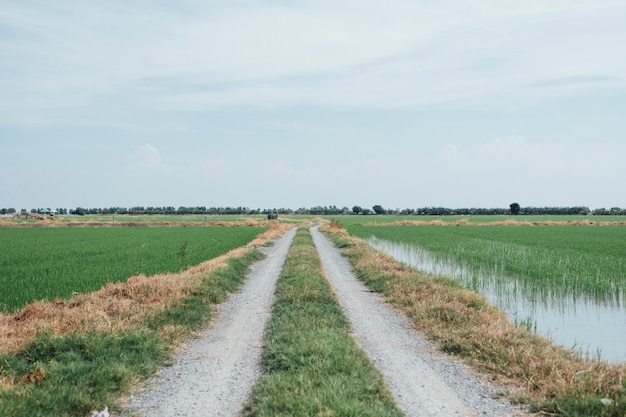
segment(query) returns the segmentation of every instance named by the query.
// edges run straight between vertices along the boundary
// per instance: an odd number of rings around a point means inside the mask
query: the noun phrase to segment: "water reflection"
[[[590,297],[569,295],[557,295],[529,286],[522,280],[503,276],[502,266],[471,268],[455,260],[438,257],[422,248],[404,243],[393,242],[373,236],[363,240],[374,248],[388,254],[404,264],[430,275],[451,277],[457,280],[465,287],[481,294],[487,298],[489,302],[504,311],[512,322],[529,324],[542,336],[548,337],[557,343],[593,358],[599,357],[603,360],[614,363],[626,362],[626,310],[623,292],[608,300],[604,299],[597,300]]]

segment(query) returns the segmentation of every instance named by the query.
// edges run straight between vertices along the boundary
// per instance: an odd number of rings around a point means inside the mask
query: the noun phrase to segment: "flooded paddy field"
[[[505,312],[513,322],[591,358],[597,358],[613,363],[626,362],[626,302],[625,298],[626,278],[626,227],[592,227],[572,226],[460,227],[348,226],[349,232],[364,239],[370,245],[427,274],[454,278],[467,288],[482,294],[493,304]]]

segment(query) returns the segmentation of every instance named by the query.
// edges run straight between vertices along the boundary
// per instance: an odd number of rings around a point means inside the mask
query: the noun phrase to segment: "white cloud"
[[[461,156],[461,152],[457,146],[455,145],[449,144],[445,144],[447,145],[438,152],[442,154],[444,158],[457,158]]]
[[[527,143],[524,137],[520,136],[512,136],[504,139],[500,138],[485,142],[483,145],[483,149],[489,154],[497,156],[509,156],[530,155],[535,154],[535,149]]]
[[[161,160],[161,156],[159,150],[155,147],[149,144],[145,144],[135,150],[133,154],[128,157],[127,162],[127,167],[134,169],[153,169],[162,167]]]
[[[16,35],[0,42],[1,110],[10,112],[14,109],[80,108],[110,97],[125,105],[190,110],[239,105],[278,107],[306,103],[327,107],[410,108],[441,103],[477,104],[477,100],[502,95],[518,95],[513,105],[571,91],[624,88],[626,57],[622,52],[625,40],[620,21],[626,12],[622,1],[520,1],[504,2],[485,0],[469,3],[450,1],[422,3],[401,0],[379,1],[357,1],[278,4],[206,5],[188,1],[171,9],[142,3],[109,2],[105,5],[81,2],[38,4],[23,2],[7,6],[0,14],[0,22]],[[603,84],[547,87],[546,82],[592,76],[608,80]]]

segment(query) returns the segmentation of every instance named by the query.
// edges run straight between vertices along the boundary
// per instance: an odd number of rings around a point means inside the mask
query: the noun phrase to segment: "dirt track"
[[[271,247],[263,249],[269,256],[254,267],[244,288],[228,302],[221,306],[219,314],[212,326],[200,334],[184,347],[176,363],[164,370],[152,380],[146,392],[133,398],[128,405],[128,415],[134,412],[146,416],[237,416],[242,412],[244,403],[259,374],[259,364],[264,326],[271,313],[274,289],[295,233],[293,228]],[[355,278],[348,263],[315,227],[311,232],[327,275],[352,326],[356,339],[385,378],[397,402],[408,416],[520,416],[526,414],[506,402],[493,399],[493,390],[478,380],[469,369],[448,357],[441,354],[420,335],[411,329],[407,320],[397,314],[366,288]]]

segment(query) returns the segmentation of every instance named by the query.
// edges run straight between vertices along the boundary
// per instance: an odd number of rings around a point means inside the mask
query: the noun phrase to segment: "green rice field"
[[[467,288],[485,295],[491,303],[499,307],[514,321],[553,339],[563,345],[617,361],[626,361],[626,227],[618,226],[460,226],[423,227],[415,226],[363,226],[354,225],[346,227],[350,233],[363,239],[372,246],[389,254],[408,265],[429,274],[449,276],[459,281]]]
[[[34,301],[70,298],[73,294],[90,292],[100,289],[108,282],[122,282],[133,276],[142,274],[148,276],[161,273],[174,272],[224,254],[235,248],[243,246],[268,228],[259,227],[131,227],[125,228],[0,228],[0,312],[12,312]]]
[[[397,242],[403,242],[426,249],[438,259],[452,258],[472,268],[497,268],[503,276],[515,276],[522,280],[526,289],[536,296],[550,297],[568,294],[577,296],[584,295],[610,300],[617,299],[626,287],[626,227],[541,226],[428,227],[372,227],[355,226],[347,228],[350,233],[360,237],[372,236]]]

